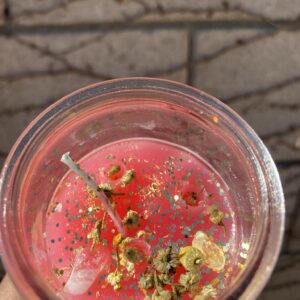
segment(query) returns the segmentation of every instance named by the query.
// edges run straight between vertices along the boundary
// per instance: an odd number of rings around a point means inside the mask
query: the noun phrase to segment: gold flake
[[[244,250],[248,251],[250,247],[250,244],[247,242],[242,242],[241,246],[243,250]]]

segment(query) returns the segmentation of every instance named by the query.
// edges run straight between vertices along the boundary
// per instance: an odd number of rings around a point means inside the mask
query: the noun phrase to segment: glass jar
[[[93,150],[106,144],[126,138],[155,138],[187,148],[201,157],[220,174],[234,195],[235,211],[239,218],[240,238],[235,250],[242,255],[238,262],[241,266],[231,283],[221,294],[220,299],[255,299],[264,287],[274,267],[279,253],[283,235],[284,223],[284,200],[280,180],[272,158],[262,142],[251,128],[232,110],[215,98],[197,89],[181,84],[164,80],[145,78],[129,78],[102,82],[79,90],[68,95],[52,105],[32,121],[19,138],[13,147],[2,170],[0,185],[1,209],[2,216],[0,224],[1,236],[1,255],[7,271],[22,295],[28,299],[54,299],[58,298],[53,288],[53,275],[47,257],[47,251],[43,235],[48,204],[58,184],[68,169],[60,163],[61,154],[70,151],[74,159],[78,160]]]

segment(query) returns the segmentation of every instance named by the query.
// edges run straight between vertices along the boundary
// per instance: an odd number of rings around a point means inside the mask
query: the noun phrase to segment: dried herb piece
[[[120,165],[112,165],[111,169],[108,171],[108,176],[110,177],[118,173],[121,169]]]
[[[194,299],[195,300],[208,300],[215,299],[217,294],[216,289],[211,285],[206,285],[208,286],[204,286],[200,293],[195,296]]]
[[[180,262],[187,271],[196,271],[200,268],[199,267],[203,262],[203,256],[200,250],[196,248],[191,246],[186,246],[188,247],[184,247],[180,248],[179,257]]]
[[[53,269],[52,269],[57,278],[61,277],[62,275],[63,277],[64,271],[63,269],[60,269],[55,266],[54,265]]]
[[[97,198],[96,192],[90,187],[88,186],[86,186],[86,190],[90,197],[93,198]]]
[[[137,248],[133,247],[126,247],[123,252],[124,257],[130,262],[132,263],[136,263],[142,261],[144,257],[142,253],[140,253],[140,252]]]
[[[150,289],[154,288],[154,278],[153,274],[142,274],[142,275],[139,281],[139,287],[142,289]]]
[[[193,289],[198,288],[200,281],[201,278],[199,273],[197,272],[187,272],[183,274],[182,273],[179,279],[179,283],[184,289],[184,291],[189,291]]]
[[[153,264],[156,269],[157,270],[162,273],[169,273],[171,270],[176,269],[179,264],[178,256],[173,250],[171,246],[166,247],[168,248],[160,249],[158,252],[156,258],[153,259]]]
[[[115,291],[121,288],[121,282],[123,278],[123,277],[122,273],[118,270],[113,271],[115,272],[110,273],[107,277],[107,279],[108,283],[112,285]]]
[[[113,188],[112,187],[110,183],[104,182],[105,183],[100,183],[98,186],[99,191],[100,191],[104,192],[106,196],[110,199],[111,199],[112,195]]]
[[[93,250],[95,246],[95,245],[100,243],[101,230],[102,224],[102,220],[97,220],[97,221],[94,226],[94,227],[91,231],[87,236],[88,239],[93,239],[93,241],[90,249]]]
[[[163,290],[161,291],[155,290],[151,298],[151,300],[172,300],[173,296],[173,295],[172,291]]]
[[[163,274],[165,273],[158,275],[158,278],[159,282],[163,284],[164,285],[172,284],[171,283],[171,279],[169,275],[167,274]]]
[[[211,222],[215,224],[220,226],[224,226],[223,220],[224,216],[224,213],[220,210],[216,204],[214,204],[209,207],[209,210],[210,214],[209,218]]]
[[[132,210],[129,210],[126,215],[123,221],[124,225],[130,228],[134,228],[138,226],[139,224],[139,216],[137,212]]]
[[[134,170],[130,169],[129,170],[128,169],[122,177],[121,180],[122,186],[125,186],[131,182],[136,176],[136,174]]]

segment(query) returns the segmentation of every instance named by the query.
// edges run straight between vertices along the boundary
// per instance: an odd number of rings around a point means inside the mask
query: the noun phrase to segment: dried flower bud
[[[134,228],[138,226],[139,224],[139,216],[137,212],[132,210],[129,210],[126,215],[123,221],[124,225],[130,228]]]
[[[122,278],[123,280],[123,276],[121,272],[117,270],[111,273],[107,276],[107,282],[113,286],[114,290],[117,290],[121,288],[121,283],[120,285]]]
[[[196,271],[200,268],[199,267],[203,262],[203,256],[200,250],[191,246],[187,246],[187,247],[180,248],[179,257],[180,262],[187,271]]]
[[[111,169],[108,171],[108,176],[110,177],[118,173],[121,169],[120,165],[112,165]]]
[[[177,268],[177,267],[179,264],[178,255],[173,251],[172,247],[169,246],[169,247],[162,249],[159,250],[157,255],[155,259],[154,257],[153,264],[154,266],[159,272],[164,273],[168,273],[173,269]]]
[[[128,169],[122,177],[121,180],[122,186],[125,186],[131,182],[136,176],[136,174],[134,170],[130,169],[129,170]]]
[[[142,275],[139,281],[139,287],[142,289],[152,289],[154,286],[154,278],[153,274],[142,274]]]

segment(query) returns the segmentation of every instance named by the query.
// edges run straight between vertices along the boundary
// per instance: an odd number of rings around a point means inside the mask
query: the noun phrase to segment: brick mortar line
[[[258,21],[220,20],[218,21],[183,21],[161,22],[145,22],[141,23],[135,22],[114,22],[92,23],[83,23],[65,24],[61,25],[57,24],[29,25],[19,25],[11,23],[0,26],[0,34],[26,33],[61,32],[79,32],[108,31],[106,32],[114,31],[137,30],[155,30],[159,29],[188,30],[186,29],[195,30],[212,30],[216,29],[221,30],[248,29],[254,28],[260,30],[271,29],[300,30],[300,22],[273,22],[273,23]]]

